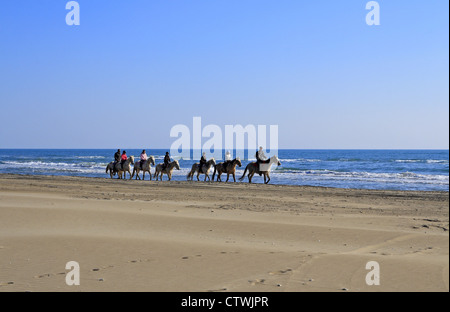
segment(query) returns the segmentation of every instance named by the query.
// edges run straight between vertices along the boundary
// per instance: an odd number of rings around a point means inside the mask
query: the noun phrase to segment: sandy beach
[[[0,176],[0,291],[199,291],[264,292],[295,291],[449,291],[449,192],[383,191],[236,183],[124,181],[97,178],[4,175]],[[66,265],[71,260],[80,264],[80,286],[68,286],[65,281]],[[366,285],[366,276],[369,272],[365,264],[374,260],[380,265],[380,285]]]

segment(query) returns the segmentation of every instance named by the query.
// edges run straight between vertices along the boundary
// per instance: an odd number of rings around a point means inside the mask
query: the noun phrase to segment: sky
[[[0,11],[0,148],[168,148],[176,138],[170,137],[170,129],[179,123],[193,128],[193,117],[202,117],[202,125],[278,125],[278,148],[313,149],[449,149],[449,2],[441,0],[420,1],[414,0],[378,1],[380,8],[380,25],[366,25],[367,1],[355,0],[338,1],[262,0],[141,0],[120,1],[110,0],[79,0],[80,25],[66,25],[66,0],[2,0]]]

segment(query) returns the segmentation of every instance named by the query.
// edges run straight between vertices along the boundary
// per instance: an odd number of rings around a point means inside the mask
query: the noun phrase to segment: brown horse
[[[214,181],[214,178],[217,170],[217,181],[222,181],[221,178],[221,174],[226,172],[227,176],[226,182],[228,182],[230,175],[230,173],[233,177],[235,183],[236,181],[235,174],[236,170],[236,166],[242,167],[240,166],[242,166],[241,162],[239,158],[237,158],[233,160],[225,167],[223,162],[216,165],[215,166],[212,180]]]

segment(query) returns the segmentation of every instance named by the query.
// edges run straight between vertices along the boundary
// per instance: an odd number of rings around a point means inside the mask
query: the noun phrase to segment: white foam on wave
[[[421,183],[443,185],[449,185],[449,176],[445,175],[433,175],[419,174],[410,172],[394,173],[381,173],[359,172],[342,172],[327,170],[299,170],[279,171],[275,170],[272,175],[290,179],[318,179],[341,180],[350,180],[371,182],[380,183]]]
[[[93,174],[98,173],[104,171],[107,164],[105,163],[86,162],[78,163],[53,162],[33,161],[23,162],[15,161],[3,161],[0,165],[0,169],[10,169],[27,170],[25,169],[33,170],[57,172],[70,172],[89,173]]]
[[[107,157],[105,156],[74,156],[71,158],[78,159],[104,159]]]

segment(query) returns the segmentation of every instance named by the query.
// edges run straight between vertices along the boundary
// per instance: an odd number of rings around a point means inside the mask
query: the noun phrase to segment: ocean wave
[[[78,159],[105,159],[108,157],[104,156],[74,156],[71,158]]]
[[[450,162],[447,160],[442,160],[426,159],[428,160],[421,159],[423,160],[417,159],[396,159],[398,160],[394,160],[394,162],[401,163],[419,163],[438,164],[447,164]]]
[[[44,171],[55,172],[68,172],[91,173],[97,173],[105,170],[107,164],[105,163],[86,162],[78,163],[51,162],[33,161],[21,162],[19,161],[0,161],[0,169],[9,169],[10,171],[15,169],[23,171],[29,169],[27,170],[46,172]]]
[[[384,173],[362,172],[348,172],[329,170],[299,170],[292,169],[288,170],[273,170],[273,175],[290,176],[290,178],[303,178],[314,177],[332,179],[348,179],[381,182],[390,182],[413,183],[434,183],[444,185],[449,185],[449,176],[445,175],[433,175],[419,174],[410,172],[394,173]]]
[[[300,158],[298,159],[280,159],[280,161],[284,163],[297,162],[320,162],[323,160],[317,159],[310,159]]]
[[[426,163],[432,163],[445,164],[449,164],[449,161],[447,160],[426,160]]]

